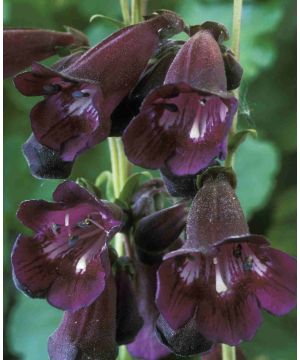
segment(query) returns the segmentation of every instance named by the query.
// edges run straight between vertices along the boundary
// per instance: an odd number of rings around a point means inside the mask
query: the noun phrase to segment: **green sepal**
[[[84,177],[80,177],[76,179],[76,183],[81,186],[83,187],[91,193],[95,195],[99,198],[101,198],[101,193],[100,189],[95,186],[86,179]]]
[[[91,16],[89,22],[91,22],[98,18],[105,20],[111,23],[121,29],[122,28],[126,25],[122,22],[113,18],[100,14],[95,14]]]
[[[239,131],[234,135],[234,136],[229,139],[228,146],[228,152],[231,153],[235,153],[238,148],[246,139],[249,135],[253,138],[256,138],[257,136],[257,131],[254,129],[247,129]]]
[[[112,175],[110,171],[103,171],[103,172],[99,174],[95,181],[95,187],[100,190],[104,195],[105,193],[105,198],[110,201],[114,201],[114,193],[113,186]]]
[[[152,179],[152,174],[149,172],[145,171],[145,172],[136,173],[130,176],[127,180],[119,196],[118,200],[127,205],[127,208],[129,208],[131,200],[134,194],[138,189],[143,178],[147,179],[148,180]]]

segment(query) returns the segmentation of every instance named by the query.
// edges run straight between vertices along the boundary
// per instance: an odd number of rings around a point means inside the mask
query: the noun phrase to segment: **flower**
[[[160,210],[142,218],[137,224],[134,234],[135,248],[137,254],[141,261],[147,264],[151,264],[161,261],[162,257],[168,248],[173,246],[176,241],[180,236],[186,224],[187,209],[185,203],[179,203],[171,207]]]
[[[135,275],[135,270],[134,265],[131,259],[127,257],[120,257],[114,265],[116,270],[115,273],[115,278],[117,289],[117,312],[116,319],[117,323],[116,336],[116,340],[119,345],[127,344],[133,341],[135,337],[143,325],[143,320],[138,311],[138,306],[134,287]]]
[[[265,238],[259,235],[251,235],[246,222],[241,208],[227,175],[218,174],[203,176],[203,185],[193,201],[187,220],[187,238],[182,248],[166,255],[158,271],[158,285],[156,297],[156,303],[160,312],[171,328],[175,330],[181,327],[196,315],[197,330],[206,338],[211,341],[235,345],[239,344],[242,340],[251,340],[262,321],[261,308],[275,315],[284,315],[294,308],[296,304],[296,260],[287,254],[272,248]]]
[[[136,290],[139,312],[142,315],[144,323],[142,328],[138,333],[133,342],[127,346],[129,353],[135,358],[146,360],[159,360],[165,358],[172,353],[168,348],[160,343],[155,333],[155,323],[159,313],[155,304],[156,278],[156,272],[159,264],[147,265],[137,261],[136,265],[137,281]]]
[[[75,45],[79,47],[88,45],[88,40],[80,31],[70,28],[69,27],[69,32],[59,32],[42,29],[4,29],[3,36],[3,48],[4,54],[3,58],[4,64],[4,79],[12,76],[31,65],[35,61],[41,61],[58,53],[60,47],[67,47],[73,45]]]
[[[43,145],[60,153],[62,160],[72,162],[80,153],[97,144],[109,136],[111,125],[110,116],[126,95],[133,89],[149,60],[156,50],[163,36],[173,34],[182,31],[184,25],[181,19],[174,13],[165,11],[144,22],[121,29],[85,53],[69,66],[59,71],[44,66],[36,63],[32,64],[32,71],[18,75],[14,80],[17,89],[23,94],[29,96],[44,95],[45,99],[34,106],[30,114],[32,129],[37,141]]]
[[[58,186],[53,195],[54,203],[41,200],[34,200],[24,201],[20,206],[17,215],[22,223],[34,231],[34,236],[19,235],[14,246],[12,254],[13,275],[16,286],[22,291],[31,297],[47,298],[48,302],[55,307],[73,312],[93,303],[98,296],[104,291],[106,280],[110,272],[110,267],[108,251],[108,242],[122,226],[121,210],[114,205],[99,200],[82,187],[71,181],[67,181]]]
[[[226,154],[226,145],[227,138],[237,106],[237,101],[227,90],[227,82],[222,54],[216,37],[214,28],[199,27],[199,31],[190,38],[179,50],[168,71],[163,85],[153,90],[146,98],[143,103],[139,114],[130,123],[122,135],[126,154],[130,161],[137,165],[152,169],[162,168],[166,167],[172,174],[180,176],[198,173],[202,169],[206,167],[217,157],[224,158]]]
[[[73,313],[65,311],[63,319],[58,329],[49,337],[48,344],[48,351],[51,360],[78,360],[82,359],[105,360],[112,360],[116,358],[118,353],[118,348],[115,341],[116,323],[115,319],[116,315],[116,287],[111,273],[107,279],[105,288],[100,296],[90,305]]]

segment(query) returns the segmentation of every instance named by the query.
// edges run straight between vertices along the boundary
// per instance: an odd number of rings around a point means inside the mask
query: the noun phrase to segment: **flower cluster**
[[[24,96],[44,96],[31,110],[30,117],[33,132],[22,148],[33,175],[40,178],[68,178],[76,157],[109,137],[121,135],[126,156],[132,163],[148,169],[160,169],[163,180],[153,179],[141,184],[133,178],[129,179],[115,203],[100,198],[100,190],[72,181],[62,182],[53,193],[53,202],[31,200],[21,203],[17,215],[19,220],[34,233],[30,236],[19,234],[12,252],[13,278],[18,289],[33,298],[45,298],[51,305],[64,311],[63,321],[49,339],[48,349],[51,360],[116,359],[119,345],[126,345],[130,354],[138,359],[157,360],[202,353],[209,358],[218,358],[221,344],[237,345],[243,341],[252,339],[262,320],[261,309],[276,315],[286,314],[296,306],[296,262],[294,258],[272,247],[263,236],[251,234],[235,192],[234,175],[217,164],[226,157],[228,135],[239,103],[231,91],[239,86],[243,71],[233,53],[222,44],[228,37],[227,29],[221,24],[210,22],[188,27],[176,13],[165,10],[149,15],[140,23],[122,28],[94,47],[88,49],[88,41],[82,33],[74,29],[64,33],[41,30],[6,30],[4,34],[5,48],[4,54],[5,74],[14,77],[14,85]],[[49,67],[36,62],[54,55],[60,47],[71,49],[69,54]],[[168,39],[184,30],[189,40],[177,41]],[[128,256],[115,252],[116,242],[121,242]],[[30,65],[31,70],[16,74]],[[20,51],[28,53],[28,57],[21,56]]]

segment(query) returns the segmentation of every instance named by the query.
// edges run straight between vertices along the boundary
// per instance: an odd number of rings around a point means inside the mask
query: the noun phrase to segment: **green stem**
[[[141,21],[141,0],[131,0],[131,24],[133,24],[137,23]]]
[[[236,354],[235,347],[232,347],[228,345],[222,344],[222,359],[225,360],[236,360]]]
[[[119,163],[117,145],[116,138],[110,137],[108,139],[110,155],[111,160],[112,176],[113,186],[115,199],[119,196],[120,191],[119,172]]]
[[[123,20],[125,25],[129,25],[130,23],[130,16],[129,9],[128,0],[120,0],[120,4]]]
[[[233,15],[232,38],[232,47],[231,45],[232,50],[235,56],[238,61],[240,57],[240,40],[241,26],[242,12],[243,0],[233,0]],[[238,118],[238,114],[237,112],[234,118],[232,126],[229,137],[231,138],[235,135],[237,131]],[[234,163],[234,154],[229,151],[227,157],[225,161],[225,166],[233,167]],[[235,97],[239,100],[239,89],[236,89],[234,92]]]

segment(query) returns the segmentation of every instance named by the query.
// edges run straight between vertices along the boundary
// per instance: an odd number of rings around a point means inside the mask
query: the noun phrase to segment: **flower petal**
[[[249,294],[241,288],[239,290],[235,290],[232,294],[219,295],[219,294],[207,292],[205,297],[199,298],[197,320],[199,330],[206,338],[216,342],[224,343],[233,346],[238,345],[242,340],[250,341],[254,336],[256,331],[260,325],[262,320],[260,309],[254,294]]]
[[[49,290],[47,299],[50,304],[58,308],[72,312],[84,307],[88,306],[93,303],[98,296],[104,291],[106,279],[109,273],[109,262],[107,248],[106,246],[99,254],[94,255],[92,259],[89,259],[87,254],[82,255],[82,257],[77,258],[72,254],[67,258],[62,260],[56,271],[57,271],[57,276]]]
[[[73,161],[76,156],[83,151],[99,142],[108,136],[110,129],[110,123],[102,112],[103,104],[102,92],[99,86],[86,83],[67,85],[59,80],[58,84],[54,83],[49,85],[63,87],[63,91],[59,90],[36,105],[32,110],[30,114],[33,132],[40,143],[54,150],[59,151],[64,161]]]
[[[193,268],[190,272],[188,268],[183,275],[183,271],[186,255],[174,257],[166,260],[161,264],[157,273],[157,281],[156,304],[159,310],[159,311],[171,327],[175,330],[181,327],[192,318],[197,306],[197,300],[195,297],[195,289],[191,285],[194,279]]]
[[[45,297],[56,276],[55,268],[58,261],[53,261],[45,262],[44,256],[41,248],[36,242],[34,238],[21,235],[19,235],[14,245],[12,253],[12,257],[13,277],[16,287],[31,297]]]
[[[296,259],[278,250],[270,248],[265,248],[263,253],[257,254],[259,257],[263,256],[268,258],[270,261],[266,263],[267,267],[266,271],[262,275],[255,291],[257,297],[261,307],[275,315],[283,315],[289,312],[296,306],[297,300],[297,279],[296,281],[297,273],[297,266]]]

